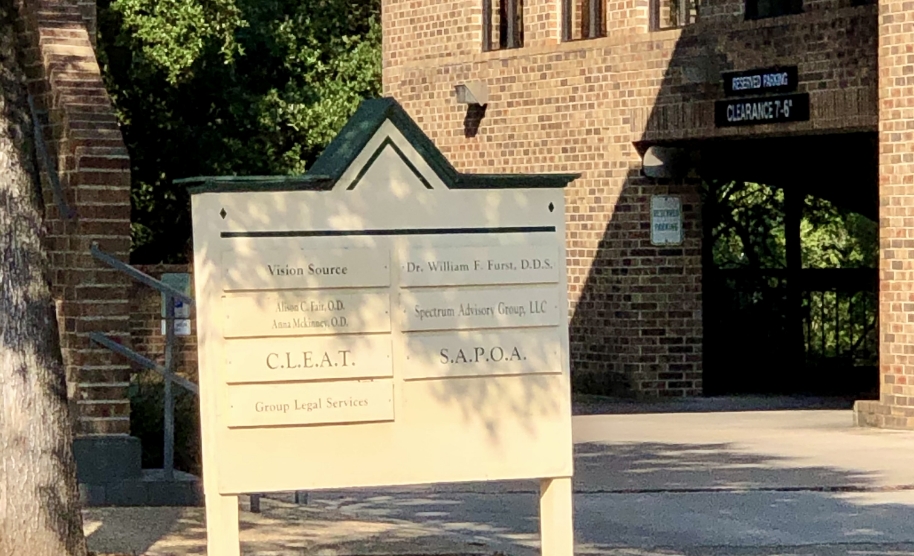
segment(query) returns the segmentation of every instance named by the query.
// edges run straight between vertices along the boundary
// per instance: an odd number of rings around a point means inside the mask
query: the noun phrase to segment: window
[[[605,0],[563,0],[563,40],[568,41],[584,39],[591,39],[606,36]]]
[[[524,4],[523,0],[483,0],[483,51],[518,48],[523,47],[523,35],[524,31],[523,18],[523,12]]]
[[[760,19],[802,13],[802,0],[746,0],[746,19]]]
[[[696,22],[698,18],[698,0],[651,0],[651,26],[652,30],[659,30],[681,28],[687,26]],[[748,3],[754,0],[747,0]]]

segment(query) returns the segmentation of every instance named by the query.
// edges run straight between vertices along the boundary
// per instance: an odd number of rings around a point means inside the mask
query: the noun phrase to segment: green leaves
[[[734,181],[711,184],[705,192],[705,203],[717,218],[713,233],[713,259],[718,268],[739,268],[772,269],[786,267],[785,204],[783,189],[762,184]],[[876,268],[878,253],[878,228],[876,223],[862,215],[837,205],[825,199],[807,195],[804,200],[803,212],[800,226],[802,267],[807,268]]]
[[[846,210],[839,209],[827,200],[809,196],[806,200],[805,217],[801,223],[802,255],[804,268],[877,268],[878,258],[878,227],[876,223],[862,215]]]
[[[241,48],[235,40],[235,32],[247,24],[234,0],[115,0],[109,7],[121,16],[121,37],[136,52],[164,71],[167,81],[172,85],[188,77],[188,72],[210,44],[217,44],[226,63],[231,63],[235,55],[241,53]]]
[[[200,175],[302,174],[353,113],[362,99],[379,95],[381,80],[380,1],[374,0],[101,0],[99,4],[99,54],[109,90],[117,108],[133,166],[134,262],[183,261],[190,235],[187,192],[171,185],[172,179]]]

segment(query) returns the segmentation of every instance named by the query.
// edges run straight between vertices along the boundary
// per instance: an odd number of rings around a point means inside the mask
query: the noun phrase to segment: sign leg
[[[207,555],[212,556],[240,556],[239,524],[238,497],[233,495],[223,495],[216,494],[206,497]]]
[[[540,514],[541,552],[542,556],[573,556],[574,552],[572,489],[572,481],[571,477],[542,480],[540,486]]]

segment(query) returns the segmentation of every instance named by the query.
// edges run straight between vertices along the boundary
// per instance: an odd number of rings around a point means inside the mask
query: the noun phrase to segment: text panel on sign
[[[561,318],[556,288],[552,286],[529,286],[531,287],[430,290],[402,290],[399,296],[399,310],[403,318],[403,331],[420,331],[550,326],[560,325]]]
[[[301,381],[393,377],[390,334],[358,336],[354,335],[240,339],[228,340],[226,344],[226,383]]]
[[[405,287],[545,283],[557,283],[559,279],[559,267],[555,245],[542,246],[518,245],[512,246],[440,247],[414,248],[400,254],[400,284]]]
[[[273,384],[241,384],[228,386],[228,406],[227,427],[256,427],[286,425],[304,425],[390,421],[394,420],[393,380],[370,380],[317,383]]]
[[[405,359],[402,366],[406,380],[432,378],[508,375],[557,374],[563,371],[562,332],[556,327],[489,331],[454,331],[443,333],[412,333],[405,338]]]
[[[225,323],[223,336],[227,338],[367,333],[390,332],[389,301],[389,292],[367,293],[355,293],[320,291],[303,291],[224,296],[223,301]]]
[[[230,250],[223,253],[224,291],[249,290],[342,288],[362,288],[385,287],[390,284],[389,251],[382,249],[369,249],[359,248],[318,251],[295,249],[268,249],[252,246],[247,250]]]

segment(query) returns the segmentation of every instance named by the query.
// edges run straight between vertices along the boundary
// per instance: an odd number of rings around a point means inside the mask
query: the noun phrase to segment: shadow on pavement
[[[871,476],[868,472],[840,470],[820,466],[798,467],[794,459],[767,455],[746,453],[729,443],[702,444],[675,444],[647,442],[643,443],[588,443],[575,445],[575,487],[578,492],[632,493],[647,492],[695,492],[721,490],[858,490],[872,488]],[[606,480],[606,475],[612,475],[612,480]]]
[[[745,454],[725,444],[595,443],[577,446],[575,511],[577,552],[635,556],[659,554],[693,555],[854,554],[914,554],[914,534],[909,525],[914,513],[914,487],[905,485],[890,487],[876,484],[870,474],[821,466],[803,467],[788,459]],[[538,550],[537,485],[529,481],[493,485],[471,484],[312,493],[312,505],[361,519],[407,523],[437,535],[457,534],[463,538],[512,555]],[[615,476],[610,489],[593,489],[607,473]]]
[[[164,537],[177,534],[186,539],[205,538],[205,530],[195,531],[193,521],[185,518],[187,508],[165,507],[120,507],[116,508],[88,508],[83,511],[83,526],[87,539],[89,550],[101,553],[114,553],[143,554],[159,540]]]
[[[914,482],[908,468],[914,454],[914,434],[856,429],[845,422],[846,412],[761,414],[580,417],[576,420],[575,475],[575,525],[578,554],[606,554],[614,556],[760,556],[914,555]],[[311,492],[308,506],[291,504],[291,494],[272,495],[262,503],[262,514],[251,514],[242,496],[241,535],[244,554],[318,554],[328,556],[383,554],[490,554],[497,551],[510,556],[538,555],[538,486],[535,480]],[[107,541],[108,552],[146,552],[148,556],[206,554],[202,508],[88,509],[86,521],[91,550]]]
[[[669,413],[704,413],[799,410],[851,410],[857,398],[849,397],[762,396],[716,397],[704,397],[642,400],[586,395],[574,395],[573,409],[574,415],[603,415]]]

